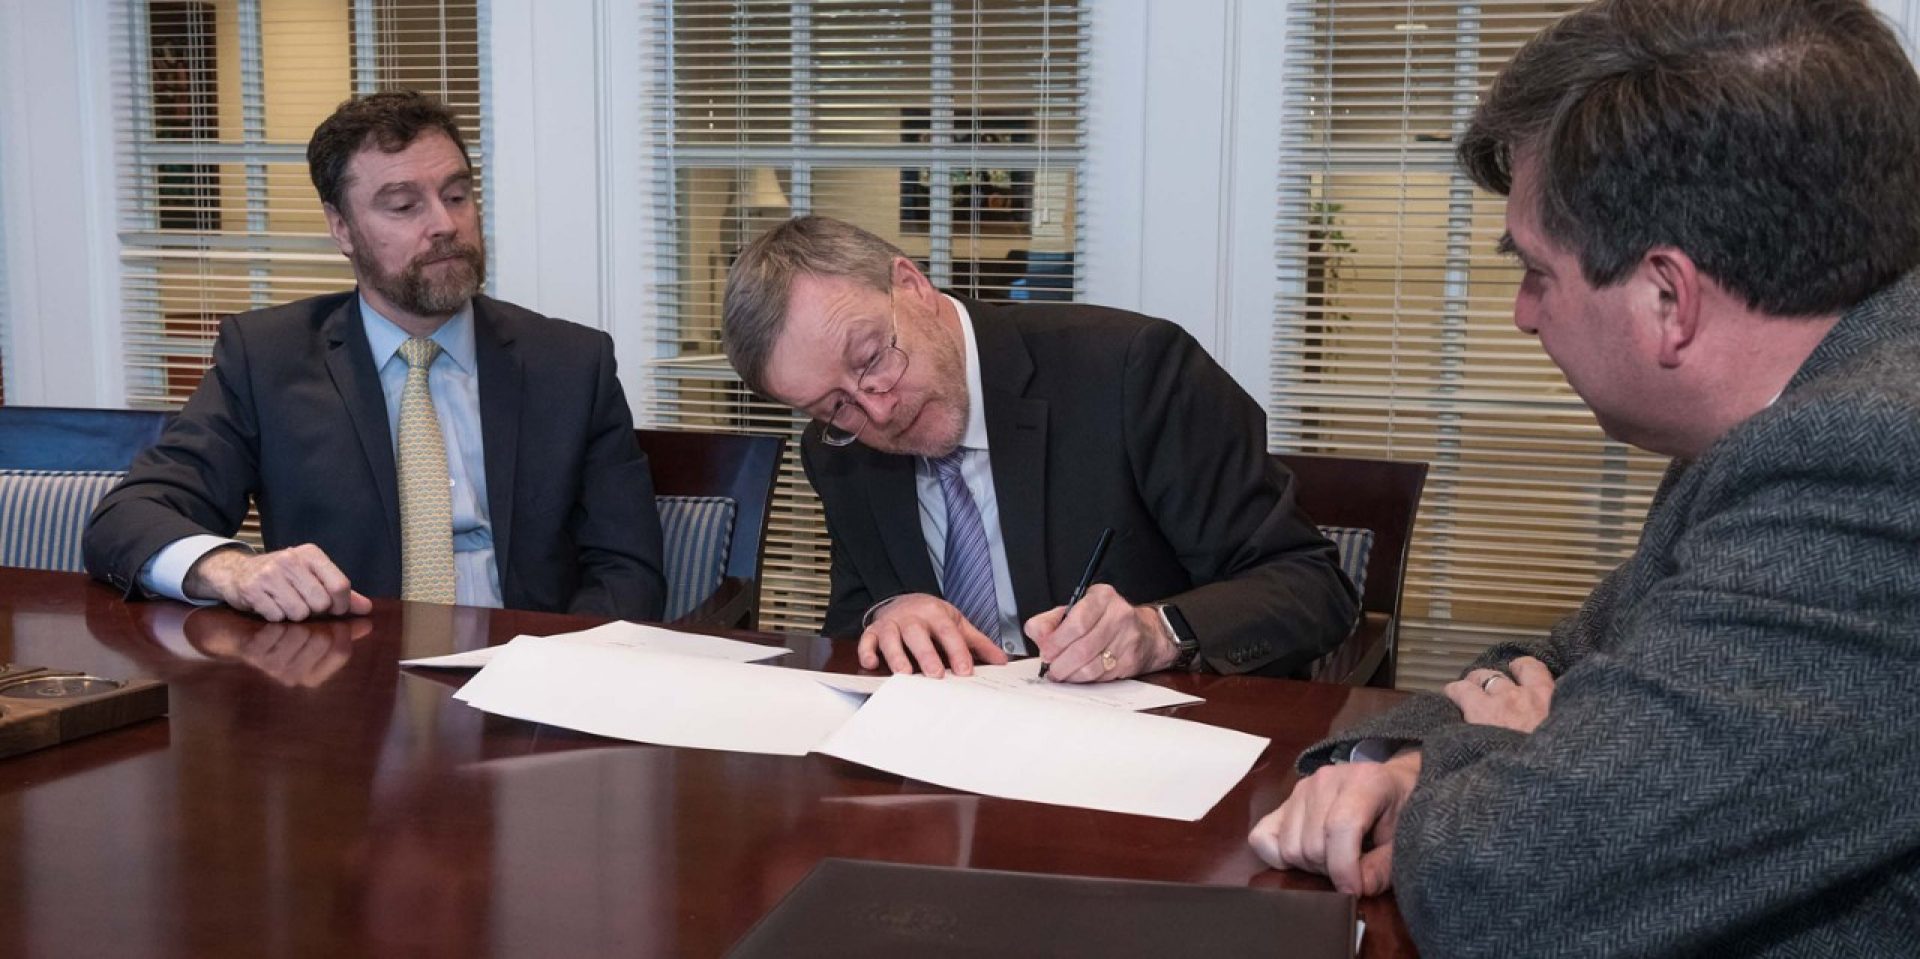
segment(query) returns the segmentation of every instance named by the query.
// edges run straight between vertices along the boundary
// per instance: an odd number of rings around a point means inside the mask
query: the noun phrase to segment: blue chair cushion
[[[121,471],[52,471],[9,469],[0,471],[0,565],[48,570],[83,572],[81,541],[88,520],[97,503],[126,475]]]
[[[665,620],[672,621],[682,617],[712,595],[722,581],[729,555],[737,505],[731,497],[658,496],[656,500],[664,537],[664,558],[667,593]]]
[[[1367,568],[1375,533],[1369,529],[1331,526],[1322,526],[1319,532],[1334,543],[1338,551],[1340,567],[1353,584],[1357,595],[1364,596]]]

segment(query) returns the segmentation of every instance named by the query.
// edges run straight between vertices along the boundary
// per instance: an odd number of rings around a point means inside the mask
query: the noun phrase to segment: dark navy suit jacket
[[[232,535],[245,518],[250,496],[258,500],[264,543],[271,550],[307,543],[320,545],[364,595],[393,598],[401,592],[400,523],[393,446],[383,394],[363,326],[356,292],[345,291],[233,317],[222,324],[214,351],[214,365],[159,443],[136,459],[126,480],[97,507],[84,540],[88,571],[137,597],[139,568],[164,545],[192,534]],[[616,376],[611,340],[606,334],[481,296],[473,304],[488,505],[503,601],[510,608],[657,620],[664,607],[662,541],[648,464],[635,443],[629,409]]]

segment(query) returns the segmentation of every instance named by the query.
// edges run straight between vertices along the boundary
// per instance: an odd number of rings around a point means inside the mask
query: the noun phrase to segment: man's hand
[[[1151,607],[1134,607],[1109,585],[1097,584],[1086,592],[1068,615],[1062,606],[1031,617],[1025,624],[1025,633],[1039,645],[1041,658],[1047,662],[1049,680],[1082,683],[1120,679],[1166,669],[1179,658],[1174,638],[1166,634],[1159,612]]]
[[[316,615],[363,615],[371,611],[371,601],[351,589],[348,579],[318,546],[308,544],[258,555],[236,548],[217,549],[200,558],[189,571],[184,584],[187,596],[202,599],[216,599],[237,610],[251,612],[270,621],[300,621]]]
[[[1391,886],[1392,843],[1402,811],[1418,778],[1422,758],[1417,750],[1407,750],[1385,762],[1357,762],[1324,766],[1296,785],[1291,795],[1279,808],[1261,820],[1249,834],[1249,842],[1260,858],[1276,868],[1294,868],[1327,875],[1338,890],[1355,895],[1379,895]]]
[[[354,643],[372,633],[373,621],[362,618],[304,623],[261,623],[223,614],[202,613],[187,617],[183,630],[191,644],[214,657],[241,660],[286,687],[314,687],[320,685],[349,660]]]
[[[862,668],[877,669],[883,658],[893,673],[913,673],[917,662],[919,671],[932,678],[940,678],[949,667],[957,675],[970,676],[975,659],[991,664],[1004,664],[1008,658],[995,642],[975,628],[955,607],[940,598],[926,594],[904,594],[880,606],[859,639],[858,656]]]
[[[1556,681],[1547,665],[1532,657],[1519,657],[1507,664],[1510,674],[1491,669],[1477,669],[1445,687],[1445,693],[1461,710],[1467,723],[1505,727],[1523,733],[1531,733],[1548,715]]]

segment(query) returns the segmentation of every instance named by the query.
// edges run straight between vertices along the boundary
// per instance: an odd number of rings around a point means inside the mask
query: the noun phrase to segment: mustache
[[[477,266],[482,259],[482,255],[478,247],[450,240],[443,243],[439,243],[415,258],[409,266],[417,269],[434,262],[451,259],[460,259]]]

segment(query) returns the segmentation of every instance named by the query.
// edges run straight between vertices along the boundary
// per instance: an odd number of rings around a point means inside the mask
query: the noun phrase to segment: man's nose
[[[437,237],[453,235],[457,229],[455,220],[446,204],[438,199],[428,201],[428,227],[430,235]]]
[[[1538,336],[1538,322],[1534,305],[1524,292],[1516,296],[1513,308],[1513,323],[1519,331],[1530,336]]]
[[[854,394],[857,402],[866,414],[870,421],[884,425],[888,423],[897,407],[897,391],[890,391],[886,393],[874,393],[858,392]]]

